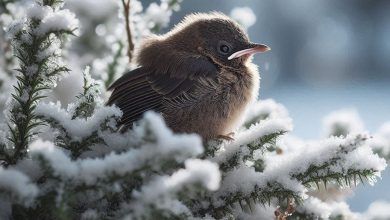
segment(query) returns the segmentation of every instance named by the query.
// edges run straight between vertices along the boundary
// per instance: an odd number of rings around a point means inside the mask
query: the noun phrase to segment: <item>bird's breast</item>
[[[252,70],[248,68],[248,72],[239,77],[236,74],[222,70],[218,75],[223,76],[213,80],[200,80],[194,90],[190,90],[188,95],[179,102],[168,105],[165,109],[164,114],[170,127],[177,132],[198,133],[205,139],[210,139],[215,138],[219,135],[224,135],[234,131],[238,128],[242,122],[248,106],[257,98],[257,94],[259,87],[259,79],[257,69],[255,68]]]
[[[243,122],[243,120],[249,105],[253,103],[257,99],[258,95],[259,87],[259,82],[260,78],[257,70],[257,66],[253,64],[249,64],[247,68],[243,70],[244,72],[240,73],[237,78],[236,81],[232,81],[229,85],[225,87],[225,91],[222,95],[222,99],[225,100],[223,105],[225,112],[226,122],[224,126],[226,131],[230,131],[228,133],[237,129]]]

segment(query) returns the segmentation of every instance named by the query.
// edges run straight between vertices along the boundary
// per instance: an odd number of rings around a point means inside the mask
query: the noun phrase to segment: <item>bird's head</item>
[[[210,13],[197,13],[186,16],[184,20],[175,26],[171,31],[164,35],[152,37],[143,45],[147,47],[154,48],[154,52],[159,51],[166,54],[162,56],[173,58],[169,54],[174,54],[178,56],[193,56],[204,57],[211,61],[215,64],[223,68],[239,69],[245,65],[245,64],[253,54],[270,50],[270,47],[263,44],[252,43],[245,32],[238,23],[222,13],[216,12]],[[147,57],[147,50],[145,50],[145,57]],[[141,50],[141,55],[143,55]],[[142,56],[141,61],[142,64]]]

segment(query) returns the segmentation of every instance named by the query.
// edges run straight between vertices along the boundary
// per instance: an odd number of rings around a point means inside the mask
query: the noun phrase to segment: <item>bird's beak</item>
[[[230,56],[229,55],[228,60],[232,60],[233,59],[238,58],[245,55],[252,55],[256,53],[261,53],[266,52],[272,49],[268,46],[263,44],[250,44],[250,48],[241,50],[234,53]]]

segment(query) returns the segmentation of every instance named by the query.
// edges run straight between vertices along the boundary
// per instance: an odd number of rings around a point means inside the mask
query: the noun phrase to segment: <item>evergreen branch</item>
[[[80,94],[75,97],[78,99],[77,105],[74,110],[72,117],[72,120],[78,118],[87,118],[93,115],[97,103],[100,99],[99,95],[100,93],[99,87],[99,83],[95,82],[91,77],[89,72],[91,67],[87,67],[83,73],[83,93]]]
[[[321,164],[311,164],[308,169],[303,172],[297,173],[292,174],[292,177],[297,179],[305,185],[309,186],[314,183],[318,186],[318,182],[323,182],[326,187],[327,182],[333,181],[338,183],[339,185],[343,185],[342,183],[343,179],[346,186],[350,186],[352,182],[356,185],[357,183],[357,176],[359,176],[359,180],[362,182],[364,176],[367,179],[374,175],[377,171],[373,169],[360,169],[362,170],[354,169],[335,169],[341,171],[335,171],[332,167],[336,166],[343,162],[343,158],[342,156],[347,154],[364,144],[367,139],[366,137],[361,135],[357,135],[351,142],[346,145],[341,145],[337,148],[337,152],[335,152],[334,156],[330,158],[326,161]],[[339,166],[343,167],[342,165]]]
[[[42,0],[42,2],[44,6],[48,6],[52,7],[59,4],[63,3],[63,0]]]
[[[268,148],[275,145],[277,138],[285,133],[287,131],[279,131],[277,132],[258,137],[253,140],[249,143],[245,145],[241,145],[234,153],[232,153],[225,158],[219,164],[221,170],[225,172],[235,167],[245,160],[252,160],[254,151],[259,150],[263,152]],[[250,150],[246,150],[245,148],[246,147]]]
[[[265,187],[260,187],[256,184],[250,194],[244,194],[241,192],[229,193],[225,195],[216,197],[218,201],[223,201],[223,204],[211,204],[207,209],[203,209],[195,210],[195,212],[202,216],[209,214],[218,219],[222,218],[226,215],[233,212],[233,208],[235,204],[238,204],[242,210],[250,211],[255,204],[270,205],[273,199],[277,199],[279,204],[288,199],[289,198],[293,198],[298,204],[302,202],[302,199],[300,195],[293,191],[285,188],[277,182],[268,182]],[[211,201],[211,198],[208,199]]]
[[[327,183],[331,182],[335,182],[340,186],[353,186],[351,185],[357,186],[358,182],[364,183],[364,179],[370,180],[369,179],[374,176],[377,171],[376,171],[372,169],[367,169],[359,170],[351,169],[344,172],[346,173],[341,173],[333,172],[330,170],[327,171],[322,174],[320,174],[317,172],[311,172],[313,173],[307,172],[311,174],[310,175],[306,177],[299,179],[298,180],[308,187],[315,183],[316,186],[319,190],[319,182],[323,182],[326,189]]]
[[[100,143],[104,143],[104,139],[100,138],[97,131],[92,132],[92,134],[79,140],[74,140],[70,134],[68,132],[61,124],[61,123],[54,118],[41,115],[40,116],[41,118],[53,128],[58,129],[59,133],[56,137],[56,138],[55,142],[57,146],[67,150],[69,150],[72,159],[76,159],[83,153],[90,150],[90,147],[96,144]]]
[[[25,21],[25,28],[21,30],[13,36],[13,45],[15,48],[15,56],[21,61],[18,70],[19,74],[17,77],[17,84],[14,86],[15,92],[11,94],[16,103],[10,109],[9,129],[12,135],[9,139],[13,142],[14,147],[9,150],[10,154],[7,164],[14,164],[21,159],[27,154],[27,147],[30,141],[37,133],[32,130],[43,124],[35,114],[36,103],[45,97],[40,92],[52,88],[47,84],[55,79],[60,74],[69,70],[64,66],[56,65],[58,56],[53,54],[45,59],[39,60],[37,54],[46,49],[48,44],[52,42],[54,38],[53,33],[57,34],[57,37],[65,36],[69,31],[66,29],[60,29],[56,28],[52,30],[50,27],[45,28],[46,32],[38,31],[43,24],[42,20],[32,17]],[[56,0],[43,0],[40,5],[54,7],[61,2]],[[37,5],[34,7],[43,7]]]

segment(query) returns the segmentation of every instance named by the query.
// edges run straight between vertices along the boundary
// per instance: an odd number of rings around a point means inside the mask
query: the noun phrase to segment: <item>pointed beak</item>
[[[229,55],[228,60],[232,60],[233,59],[238,58],[245,55],[252,55],[256,53],[263,53],[268,51],[272,49],[266,45],[262,44],[250,44],[250,48],[238,51],[234,53],[230,56]]]

